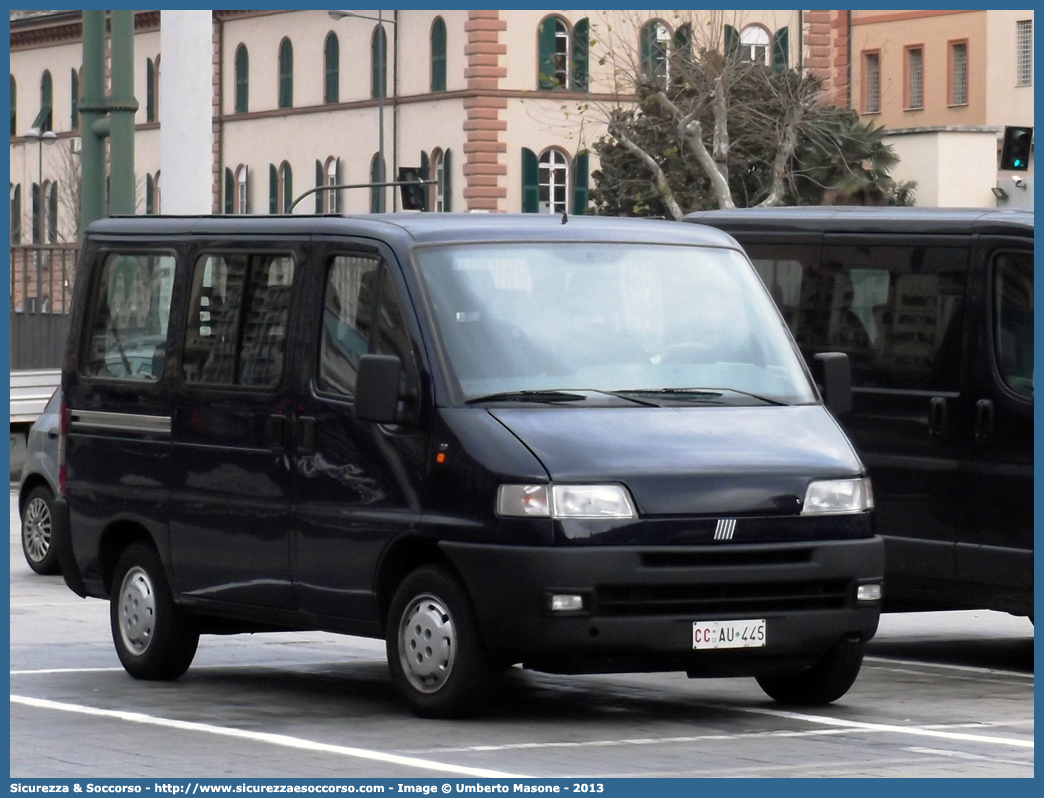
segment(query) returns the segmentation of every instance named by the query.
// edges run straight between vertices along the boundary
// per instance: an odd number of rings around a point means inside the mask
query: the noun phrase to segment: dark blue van
[[[823,354],[815,381],[757,273],[732,237],[708,228],[656,221],[538,216],[404,214],[366,217],[143,217],[97,221],[85,234],[63,381],[61,497],[56,501],[54,542],[66,581],[77,594],[109,599],[114,645],[128,673],[141,679],[176,679],[190,666],[200,634],[317,629],[386,639],[392,678],[418,714],[449,717],[477,709],[510,664],[559,673],[678,670],[695,677],[748,675],[783,703],[826,703],[842,696],[857,678],[864,643],[877,631],[884,549],[872,526],[873,495],[866,470],[834,416],[850,399],[846,356]]]

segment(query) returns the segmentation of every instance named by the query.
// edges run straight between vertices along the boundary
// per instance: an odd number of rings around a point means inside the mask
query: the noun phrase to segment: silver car
[[[23,553],[30,567],[39,574],[54,574],[60,570],[55,552],[51,549],[52,503],[58,494],[59,468],[59,444],[61,392],[59,387],[48,401],[43,412],[31,428],[27,442],[26,459],[21,476],[19,490],[19,507],[21,519],[21,538]]]

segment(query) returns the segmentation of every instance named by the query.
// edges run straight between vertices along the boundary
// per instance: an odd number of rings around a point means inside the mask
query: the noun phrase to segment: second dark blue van
[[[127,671],[141,679],[177,678],[190,666],[200,634],[314,629],[385,638],[392,678],[420,715],[451,716],[480,708],[502,669],[513,664],[557,673],[678,670],[694,676],[754,676],[769,695],[791,704],[833,702],[851,687],[880,612],[883,552],[872,526],[873,493],[864,467],[830,409],[849,401],[845,356],[820,357],[819,389],[757,273],[733,239],[709,228],[638,220],[419,214],[374,217],[134,218],[98,221],[85,234],[63,382],[61,491],[55,506],[54,542],[68,585],[80,595],[109,599],[114,645]]]

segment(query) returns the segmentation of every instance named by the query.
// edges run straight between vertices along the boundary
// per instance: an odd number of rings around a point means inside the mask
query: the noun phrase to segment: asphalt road
[[[752,679],[689,680],[682,674],[564,677],[512,670],[504,691],[484,717],[465,721],[425,721],[413,717],[394,694],[380,641],[316,633],[204,637],[191,670],[174,684],[133,681],[120,667],[109,637],[108,604],[74,596],[59,577],[39,577],[28,570],[19,547],[16,502],[11,494],[11,668],[10,773],[12,777],[295,777],[399,779],[506,775],[594,780],[612,777],[828,776],[1033,777],[1033,628],[1028,620],[990,612],[922,613],[884,616],[857,683],[845,697],[829,707],[799,712],[784,710],[765,697]]]

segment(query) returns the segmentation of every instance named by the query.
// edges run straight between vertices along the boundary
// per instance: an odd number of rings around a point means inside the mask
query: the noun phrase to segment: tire
[[[159,557],[151,546],[136,542],[128,547],[117,563],[110,593],[110,622],[115,649],[126,671],[135,678],[147,680],[173,680],[184,674],[193,660],[197,647],[199,635],[193,624],[173,602],[168,581]]]
[[[760,676],[756,678],[763,691],[779,703],[795,705],[826,705],[842,697],[853,685],[860,670],[863,654],[862,642],[847,642],[827,651],[819,661],[809,669],[791,674]]]
[[[40,484],[30,492],[22,509],[21,526],[21,538],[23,554],[30,568],[38,574],[47,575],[58,573],[59,565],[57,554],[51,545],[51,540],[54,496],[48,487]]]
[[[386,636],[387,657],[393,680],[413,711],[421,717],[450,718],[471,715],[481,709],[494,692],[498,674],[482,644],[473,612],[466,591],[457,578],[440,566],[423,566],[406,577],[394,594],[387,619]]]

